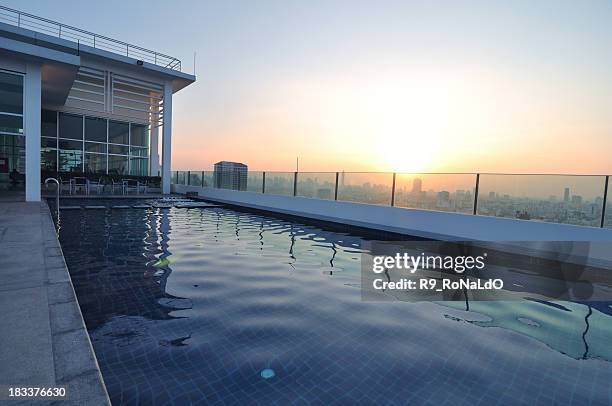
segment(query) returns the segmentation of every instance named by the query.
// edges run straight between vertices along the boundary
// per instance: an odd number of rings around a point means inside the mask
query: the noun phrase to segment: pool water
[[[59,223],[61,244],[112,404],[182,405],[187,404],[429,404],[442,405],[547,404],[602,405],[612,403],[612,308],[606,303],[593,307],[578,303],[529,301],[472,303],[456,302],[438,303],[362,302],[360,292],[360,261],[362,236],[327,231],[318,227],[222,208],[192,209],[174,208],[166,209],[72,210],[63,212]]]

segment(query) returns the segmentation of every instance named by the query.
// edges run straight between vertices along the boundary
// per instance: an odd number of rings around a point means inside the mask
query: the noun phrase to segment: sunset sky
[[[465,171],[612,174],[612,1],[421,1],[124,1],[44,1],[4,0],[5,5],[149,48],[181,58],[185,72],[193,72],[193,55],[196,51],[196,83],[177,94],[174,103],[173,169],[209,169],[219,159],[245,162],[251,170],[294,170],[297,155],[300,159],[300,171]]]

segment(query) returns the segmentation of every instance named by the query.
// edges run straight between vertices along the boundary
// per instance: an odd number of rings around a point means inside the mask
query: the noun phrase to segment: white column
[[[150,140],[150,176],[158,176],[160,167],[159,160],[159,127],[155,121],[152,121],[151,127]]]
[[[24,123],[25,145],[25,167],[26,173],[25,177],[26,197],[26,201],[36,202],[41,200],[41,163],[40,161],[41,151],[41,64],[29,63],[26,66],[26,71],[24,87]]]
[[[172,82],[166,81],[164,88],[163,123],[162,138],[162,194],[169,194],[171,190],[170,184],[171,180],[171,139],[172,117]]]

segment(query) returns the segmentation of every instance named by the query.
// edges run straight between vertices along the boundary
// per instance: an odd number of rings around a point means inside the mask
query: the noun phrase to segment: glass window
[[[130,175],[139,176],[147,176],[148,174],[148,159],[146,158],[131,158],[130,163]]]
[[[41,135],[44,137],[57,137],[57,112],[53,111],[46,110],[42,110],[41,121]]]
[[[57,149],[44,147],[41,150],[41,170],[46,171],[57,171]]]
[[[129,124],[124,122],[113,121],[109,121],[108,138],[109,143],[123,144],[128,145],[129,141]]]
[[[106,154],[107,152],[107,144],[100,143],[86,142],[85,145],[85,151],[88,152],[92,152]]]
[[[107,162],[107,155],[87,153],[85,156],[85,172],[88,174],[106,174]]]
[[[108,155],[108,175],[128,175],[128,156],[122,156]]]
[[[60,149],[59,153],[58,166],[59,171],[64,172],[82,173],[83,154],[82,150],[66,150]]]
[[[143,157],[148,157],[148,148],[132,147],[130,149],[130,155],[134,156]]]
[[[130,145],[137,146],[148,147],[148,139],[149,141],[148,132],[148,126],[137,124],[131,124],[131,132]]]
[[[20,135],[23,134],[23,117],[11,115],[7,115],[0,113],[0,133]]]
[[[19,75],[2,72],[0,72],[0,112],[16,114],[23,114],[23,76]]]
[[[56,138],[52,138],[42,137],[41,140],[41,148],[57,148],[57,140]]]
[[[0,183],[6,180],[13,186],[17,186],[21,187],[24,185],[25,173],[25,152],[23,136],[9,135],[0,135],[0,166],[4,175],[4,179],[0,177]]]
[[[83,147],[83,143],[80,141],[66,140],[60,139],[59,142],[59,147],[60,149],[73,150],[78,150],[82,151]]]
[[[59,137],[68,139],[83,140],[83,117],[79,115],[70,114],[64,113],[60,113],[59,120],[60,118],[59,127]]]
[[[109,153],[114,154],[128,155],[129,149],[129,147],[127,146],[115,145],[109,144]]]
[[[102,118],[85,117],[85,139],[88,141],[107,142],[107,119]]]

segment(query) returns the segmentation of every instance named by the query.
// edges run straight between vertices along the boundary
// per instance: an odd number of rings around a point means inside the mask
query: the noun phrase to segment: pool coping
[[[68,401],[61,401],[61,404],[84,404],[111,405],[110,400],[92,344],[87,330],[76,294],[66,263],[49,207],[44,199],[41,203],[41,220],[44,248],[44,257],[51,338],[56,385],[68,385]]]

